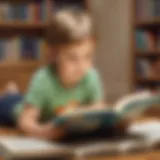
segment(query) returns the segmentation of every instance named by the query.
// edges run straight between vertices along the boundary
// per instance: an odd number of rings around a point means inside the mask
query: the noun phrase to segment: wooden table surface
[[[160,160],[160,148],[159,150],[149,151],[151,152],[137,153],[132,153],[131,155],[127,155],[111,156],[102,156],[96,157],[84,158],[84,160]],[[9,135],[7,136],[12,135],[16,135],[20,133],[20,132],[15,129],[4,128],[0,127],[0,135],[4,136]],[[140,119],[137,121],[145,121],[149,119],[147,118]],[[76,159],[74,160],[82,160],[78,158]],[[2,158],[0,158],[0,160],[2,160]],[[83,160],[83,158],[81,159]]]

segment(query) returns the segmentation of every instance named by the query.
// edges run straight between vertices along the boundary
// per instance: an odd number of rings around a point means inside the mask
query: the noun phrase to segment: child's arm
[[[37,107],[31,106],[25,106],[25,107],[24,111],[23,111],[18,119],[18,123],[17,121],[18,126],[23,132],[29,136],[31,136],[44,139],[52,139],[57,140],[61,138],[64,134],[64,132],[62,128],[56,128],[52,125],[54,124],[43,124],[43,125],[38,122],[39,116],[40,116],[40,112]]]

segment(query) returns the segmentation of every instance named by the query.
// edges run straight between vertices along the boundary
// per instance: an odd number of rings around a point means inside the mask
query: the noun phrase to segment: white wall
[[[119,97],[129,92],[130,91],[131,59],[131,51],[130,47],[131,41],[131,11],[132,5],[131,0],[89,0],[90,10],[94,18],[98,33],[99,37],[99,43],[97,49],[97,56],[96,65],[100,72],[102,79],[105,84],[105,90],[107,90],[109,100],[114,100]]]

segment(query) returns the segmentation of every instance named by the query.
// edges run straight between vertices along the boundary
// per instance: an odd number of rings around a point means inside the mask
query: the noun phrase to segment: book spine
[[[142,50],[142,51],[146,50],[147,43],[146,45],[146,43],[145,32],[140,30],[141,31],[136,31],[135,40],[136,47],[138,50]]]
[[[25,45],[25,41],[24,37],[21,37],[20,40],[21,41],[20,46],[21,44],[20,49],[21,47],[20,59],[22,59],[22,61],[25,57],[25,47],[24,43]]]
[[[144,59],[140,59],[142,60],[138,60],[136,66],[136,72],[138,76],[143,77],[149,77],[151,74],[151,66],[148,60]]]
[[[10,61],[11,59],[11,49],[12,45],[11,47],[12,42],[11,44],[12,39],[10,38],[9,37],[6,41],[5,48],[5,59],[6,61]]]
[[[0,23],[6,20],[6,4],[5,3],[1,3],[0,6]]]
[[[16,61],[19,60],[18,46],[18,38],[16,37],[12,39],[11,42],[11,46],[10,46],[12,49],[13,50],[9,52],[12,52],[11,57],[12,55],[12,61]]]
[[[53,7],[53,1],[51,0],[46,0],[46,10],[45,8],[46,16],[46,20],[50,19],[52,15]]]
[[[35,6],[35,20],[36,22],[40,22],[40,3],[36,3]]]
[[[160,1],[158,0],[154,0],[154,16],[159,18],[160,14]]]
[[[20,20],[24,22],[26,21],[25,10],[25,4],[21,3],[23,4],[20,4],[20,9],[19,7],[20,11],[20,15],[18,16],[20,16]]]
[[[38,54],[40,56],[38,56],[40,60],[42,58],[43,46],[43,41],[44,40],[40,39],[38,41]]]
[[[33,23],[34,21],[34,3],[29,3],[28,6],[28,22]]]
[[[41,4],[41,18],[44,23],[46,20],[46,1],[42,1]]]
[[[148,51],[153,52],[154,52],[156,48],[156,44],[154,34],[150,32],[146,32],[147,40],[146,39],[147,43],[147,47],[148,45],[147,49]]]
[[[13,7],[11,3],[9,4],[8,2],[8,16],[7,17],[9,18],[7,18],[9,22],[13,21],[14,17],[13,11]]]
[[[19,7],[20,9],[19,4],[13,4],[13,9],[12,7],[14,16],[14,21],[20,21],[20,19],[19,16],[20,18],[19,14],[20,16],[19,11]]]
[[[4,40],[2,39],[0,39],[0,61],[4,60],[5,56],[4,49]]]
[[[139,4],[140,10],[140,20],[146,20],[146,16],[147,18],[146,14],[147,10],[146,12],[147,8],[147,1],[149,0],[140,0]]]

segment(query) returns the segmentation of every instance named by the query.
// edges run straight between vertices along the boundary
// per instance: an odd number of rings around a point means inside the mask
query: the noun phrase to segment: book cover
[[[125,96],[121,98],[111,107],[112,109],[105,108],[101,109],[85,109],[73,110],[68,113],[57,116],[57,118],[53,119],[53,124],[57,126],[61,126],[65,127],[70,131],[83,133],[82,132],[91,132],[98,129],[99,128],[112,127],[121,122],[121,120],[132,120],[138,117],[143,113],[150,107],[154,105],[159,105],[160,103],[160,94],[158,93],[154,93],[150,91],[146,90],[146,91],[136,93]]]
[[[140,30],[137,30],[135,34],[135,40],[136,48],[139,50],[143,50],[141,51],[147,50],[146,37],[144,36],[146,36],[144,31]]]

